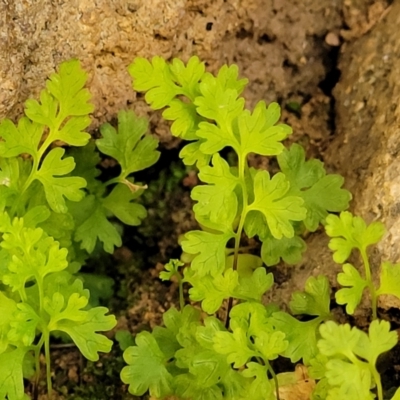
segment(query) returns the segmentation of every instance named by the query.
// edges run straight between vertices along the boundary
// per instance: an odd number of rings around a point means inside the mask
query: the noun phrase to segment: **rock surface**
[[[0,67],[0,119],[7,117],[15,119],[21,115],[23,104],[27,98],[37,96],[49,74],[53,72],[59,63],[70,58],[78,58],[90,76],[89,86],[96,108],[93,127],[114,117],[119,109],[132,105],[136,109],[142,107],[136,100],[126,68],[136,56],[150,57],[160,55],[167,58],[180,57],[186,60],[195,53],[208,64],[209,70],[216,71],[223,63],[237,63],[243,76],[250,80],[246,95],[252,105],[261,98],[270,101],[285,98],[293,94],[311,96],[329,68],[329,52],[331,48],[324,40],[328,32],[338,32],[341,26],[341,0],[317,0],[229,0],[112,0],[14,0],[0,4],[0,54],[4,55]],[[160,128],[158,134],[165,134],[164,141],[171,140],[167,131]]]
[[[334,165],[338,172],[345,176],[347,188],[353,193],[352,211],[363,217],[369,222],[377,219],[386,225],[387,233],[378,249],[380,254],[375,254],[375,272],[379,266],[380,259],[400,263],[400,100],[400,62],[400,29],[396,28],[400,26],[400,2],[397,1],[382,15],[379,22],[361,38],[342,47],[339,65],[342,74],[339,82],[334,91],[336,102],[336,136],[330,146],[325,158],[329,165]],[[380,306],[386,308],[400,304],[392,299],[386,298],[381,301]]]

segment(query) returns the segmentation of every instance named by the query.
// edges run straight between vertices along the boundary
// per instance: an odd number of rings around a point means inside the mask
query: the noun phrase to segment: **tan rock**
[[[387,14],[364,36],[345,47],[340,59],[341,79],[334,92],[336,99],[336,116],[337,136],[327,151],[326,160],[337,168],[339,172],[345,176],[347,188],[351,190],[354,196],[352,204],[353,212],[363,217],[369,222],[376,220],[382,221],[387,226],[387,233],[377,252],[372,252],[374,261],[373,266],[377,278],[380,259],[400,263],[400,101],[400,66],[398,56],[400,52],[400,30],[392,28],[400,25],[400,3],[395,1]],[[387,298],[381,300],[381,306],[386,308],[399,303]]]
[[[261,99],[271,101],[285,97],[290,93],[300,92],[311,95],[326,72],[321,55],[327,51],[315,37],[324,37],[328,31],[340,29],[341,23],[339,6],[330,1],[311,0],[306,3],[290,0],[232,0],[228,1],[182,0],[15,0],[0,3],[0,119],[7,117],[15,119],[21,115],[24,101],[30,97],[36,97],[44,85],[46,77],[53,72],[62,61],[72,58],[80,59],[84,68],[90,73],[89,87],[96,107],[92,128],[114,117],[121,108],[132,107],[144,114],[147,108],[131,89],[131,80],[126,68],[136,56],[150,57],[160,55],[167,58],[180,57],[186,60],[192,55],[197,55],[207,63],[209,70],[216,71],[223,63],[237,63],[243,76],[249,77],[250,83],[246,94],[250,105]],[[157,131],[165,143],[171,140],[168,130],[159,126]],[[154,122],[158,122],[157,117],[152,117]]]

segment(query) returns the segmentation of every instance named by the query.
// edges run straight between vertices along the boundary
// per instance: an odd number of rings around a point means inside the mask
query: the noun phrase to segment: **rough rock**
[[[186,60],[192,55],[197,55],[206,62],[210,71],[216,71],[223,63],[237,63],[243,76],[250,80],[246,95],[251,106],[260,99],[268,101],[286,98],[291,95],[311,96],[329,68],[329,52],[331,48],[324,40],[328,32],[339,32],[341,25],[341,0],[228,0],[112,0],[13,0],[0,3],[0,52],[2,59],[0,66],[0,119],[7,117],[15,119],[21,115],[24,101],[30,97],[36,97],[44,85],[46,77],[55,70],[58,64],[67,59],[78,58],[90,76],[89,86],[96,108],[92,129],[101,123],[114,117],[119,109],[131,106],[143,114],[147,110],[132,90],[127,67],[136,56],[150,57],[160,55],[167,58],[180,57]],[[165,142],[171,141],[168,130],[159,125],[157,132]]]
[[[395,263],[400,261],[400,101],[400,66],[399,62],[400,50],[400,30],[395,28],[400,26],[400,2],[396,1],[383,15],[375,26],[362,37],[353,42],[345,44],[342,48],[339,65],[342,75],[334,93],[336,100],[336,121],[337,133],[326,155],[326,161],[346,178],[346,186],[353,193],[352,212],[363,217],[369,222],[376,220],[382,221],[386,225],[387,233],[374,255],[374,267],[376,279],[380,260],[387,260]],[[399,304],[391,298],[386,298],[381,301],[380,306],[386,308]]]

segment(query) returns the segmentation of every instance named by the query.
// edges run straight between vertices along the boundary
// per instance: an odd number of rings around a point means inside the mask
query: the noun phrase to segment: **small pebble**
[[[335,33],[334,32],[330,32],[326,35],[325,40],[325,42],[330,46],[336,47],[340,45],[340,40],[339,36]]]

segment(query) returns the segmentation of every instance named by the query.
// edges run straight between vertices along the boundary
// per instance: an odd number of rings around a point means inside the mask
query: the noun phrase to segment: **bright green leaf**
[[[264,360],[273,360],[277,358],[281,354],[283,354],[288,347],[288,343],[285,333],[279,331],[274,332],[260,332],[254,340],[255,347],[261,354]]]
[[[288,314],[283,312],[277,312],[273,314],[271,322],[276,328],[278,330],[285,333],[288,346],[283,354],[285,357],[289,357],[292,363],[298,362],[301,359],[303,359],[303,363],[307,365],[318,353],[317,342],[317,331],[318,327],[322,321],[319,317],[312,320],[304,322],[300,321]]]
[[[141,221],[147,216],[147,212],[143,205],[133,202],[141,193],[131,191],[128,186],[121,184],[117,184],[106,198],[102,201],[102,205],[122,222],[127,225],[135,226],[140,225]]]
[[[400,264],[393,264],[389,262],[383,262],[381,267],[380,278],[380,286],[376,293],[378,295],[386,294],[395,296],[400,299]]]
[[[191,264],[191,269],[199,274],[199,276],[204,276],[208,274],[215,276],[221,273],[225,268],[225,250],[228,240],[233,237],[233,233],[229,232],[222,234],[216,234],[200,231],[190,231],[184,235],[185,240],[181,244],[183,251],[190,254],[196,255]]]
[[[240,156],[245,157],[250,153],[254,153],[266,156],[277,155],[283,151],[284,147],[281,142],[292,133],[292,129],[288,125],[282,124],[275,125],[280,116],[280,106],[276,103],[271,103],[267,108],[264,101],[260,101],[256,106],[252,114],[246,110],[238,117],[238,124],[240,135]]]
[[[29,154],[33,156],[36,156],[38,148],[43,132],[43,126],[37,123],[31,122],[28,118],[24,117],[18,121],[18,126],[17,128],[11,120],[5,119],[0,123],[0,137],[3,139],[0,142],[0,157],[15,157],[22,154]]]
[[[121,167],[121,172],[118,179],[121,183],[130,174],[147,168],[152,165],[158,160],[160,154],[156,149],[159,142],[151,136],[145,134],[148,128],[148,123],[147,119],[138,117],[131,111],[120,111],[118,114],[118,131],[109,124],[104,124],[99,128],[103,138],[96,141],[97,146],[101,152],[116,159]]]
[[[63,213],[67,212],[67,208],[64,197],[75,202],[79,201],[84,197],[84,193],[81,189],[86,186],[86,181],[80,177],[58,177],[69,173],[76,167],[72,157],[62,158],[65,152],[65,150],[61,148],[56,148],[51,150],[44,160],[40,168],[35,176],[43,185],[48,203],[53,211]]]
[[[0,383],[0,399],[17,400],[22,400],[24,396],[23,366],[23,362],[27,349],[22,347],[0,354],[0,374],[1,378]]]
[[[258,355],[256,351],[252,350],[248,345],[248,341],[247,336],[245,331],[240,328],[236,328],[232,333],[228,332],[216,332],[214,339],[214,348],[218,353],[227,355],[227,360],[229,364],[234,364],[234,368],[239,368],[245,365],[252,357],[256,357]]]
[[[276,239],[280,239],[284,236],[290,238],[294,236],[294,230],[290,221],[300,221],[305,218],[306,212],[301,198],[293,196],[285,196],[289,189],[289,183],[282,173],[278,173],[271,179],[268,171],[259,170],[255,176],[254,181],[254,193],[255,199],[253,203],[249,205],[249,210],[256,210],[261,212],[267,220],[268,226],[272,234]]]
[[[192,191],[191,195],[192,199],[199,202],[192,208],[197,216],[208,216],[211,221],[226,226],[226,229],[231,229],[233,221],[236,216],[238,204],[237,198],[234,190],[238,183],[238,178],[234,176],[231,172],[228,164],[219,154],[215,154],[212,159],[213,167],[209,166],[205,166],[200,168],[199,178],[209,185],[198,185]]]
[[[165,365],[168,360],[159,347],[153,336],[148,332],[141,332],[136,337],[136,346],[127,348],[124,353],[124,359],[128,366],[124,367],[121,372],[121,378],[124,383],[129,384],[129,392],[137,396],[141,396],[149,390],[151,395],[160,398],[164,397],[172,393],[172,377]]]
[[[368,361],[371,365],[375,366],[376,363],[379,356],[393,348],[398,343],[398,336],[396,331],[390,331],[390,326],[389,322],[385,321],[374,320],[371,323],[368,330],[368,336],[363,332],[361,335],[360,340],[354,348],[354,353],[360,357]]]
[[[99,239],[103,244],[105,252],[112,253],[114,250],[114,246],[117,247],[121,246],[122,242],[121,236],[114,225],[107,218],[106,210],[94,195],[89,195],[83,199],[83,201],[76,205],[73,210],[73,214],[76,220],[77,229],[76,227],[74,238],[76,242],[81,242],[81,248],[86,250],[89,253],[93,252],[97,242]]]
[[[347,356],[353,353],[353,351],[360,338],[361,332],[356,327],[351,328],[349,324],[339,325],[332,321],[328,321],[320,326],[320,333],[322,338],[318,343],[318,347],[321,353],[327,356],[342,355]]]
[[[315,231],[320,223],[324,221],[329,212],[338,212],[348,208],[348,204],[351,199],[351,194],[346,190],[341,188],[344,181],[343,177],[336,175],[327,175],[322,162],[316,159],[305,161],[305,153],[303,148],[299,144],[294,144],[287,150],[285,149],[278,157],[278,162],[281,169],[290,183],[290,194],[304,199],[304,206],[307,210],[307,215],[304,221],[305,226],[311,231]]]
[[[344,263],[350,255],[351,251],[355,248],[361,251],[365,251],[368,246],[378,243],[381,239],[386,230],[381,222],[373,222],[368,227],[362,217],[354,216],[349,212],[342,212],[339,217],[335,215],[329,215],[326,219],[327,226],[325,227],[327,235],[332,238],[329,243],[329,248],[334,251],[333,259],[338,263]]]
[[[368,287],[367,281],[361,277],[359,272],[350,264],[347,263],[343,265],[343,272],[338,274],[338,283],[347,288],[343,288],[336,292],[335,296],[337,303],[342,305],[346,305],[346,311],[349,315],[353,314],[357,306],[360,304],[362,297],[364,289]]]
[[[189,296],[192,301],[202,302],[202,309],[209,314],[215,313],[221,306],[224,300],[232,296],[239,284],[239,279],[237,271],[235,271],[228,269],[223,274],[214,276],[207,275],[203,276],[195,274],[190,270],[185,270],[185,281],[189,282],[192,286],[189,290]]]
[[[306,245],[304,241],[301,237],[295,235],[291,238],[283,237],[279,239],[274,238],[270,233],[267,238],[263,239],[261,250],[261,255],[262,259],[267,266],[273,266],[279,263],[281,259],[288,264],[293,265],[299,263],[302,259],[302,254],[306,249]]]
[[[264,267],[259,267],[254,270],[250,276],[239,276],[239,284],[233,291],[233,296],[241,299],[261,301],[262,297],[272,286],[274,282],[273,276],[272,272],[267,274]]]
[[[98,352],[102,352],[107,353],[111,350],[113,342],[103,335],[96,333],[100,331],[110,331],[116,324],[116,318],[112,315],[105,315],[108,311],[108,309],[104,307],[96,307],[84,312],[86,313],[85,319],[77,321],[72,319],[70,313],[67,314],[69,319],[63,319],[57,322],[57,323],[53,329],[62,331],[68,334],[77,346],[82,354],[90,361],[97,361],[99,358]]]
[[[251,384],[248,393],[248,397],[254,400],[275,400],[274,386],[268,378],[268,370],[267,366],[263,365],[253,362],[248,362],[245,369],[242,371],[242,375],[249,378],[253,377],[254,379]]]

